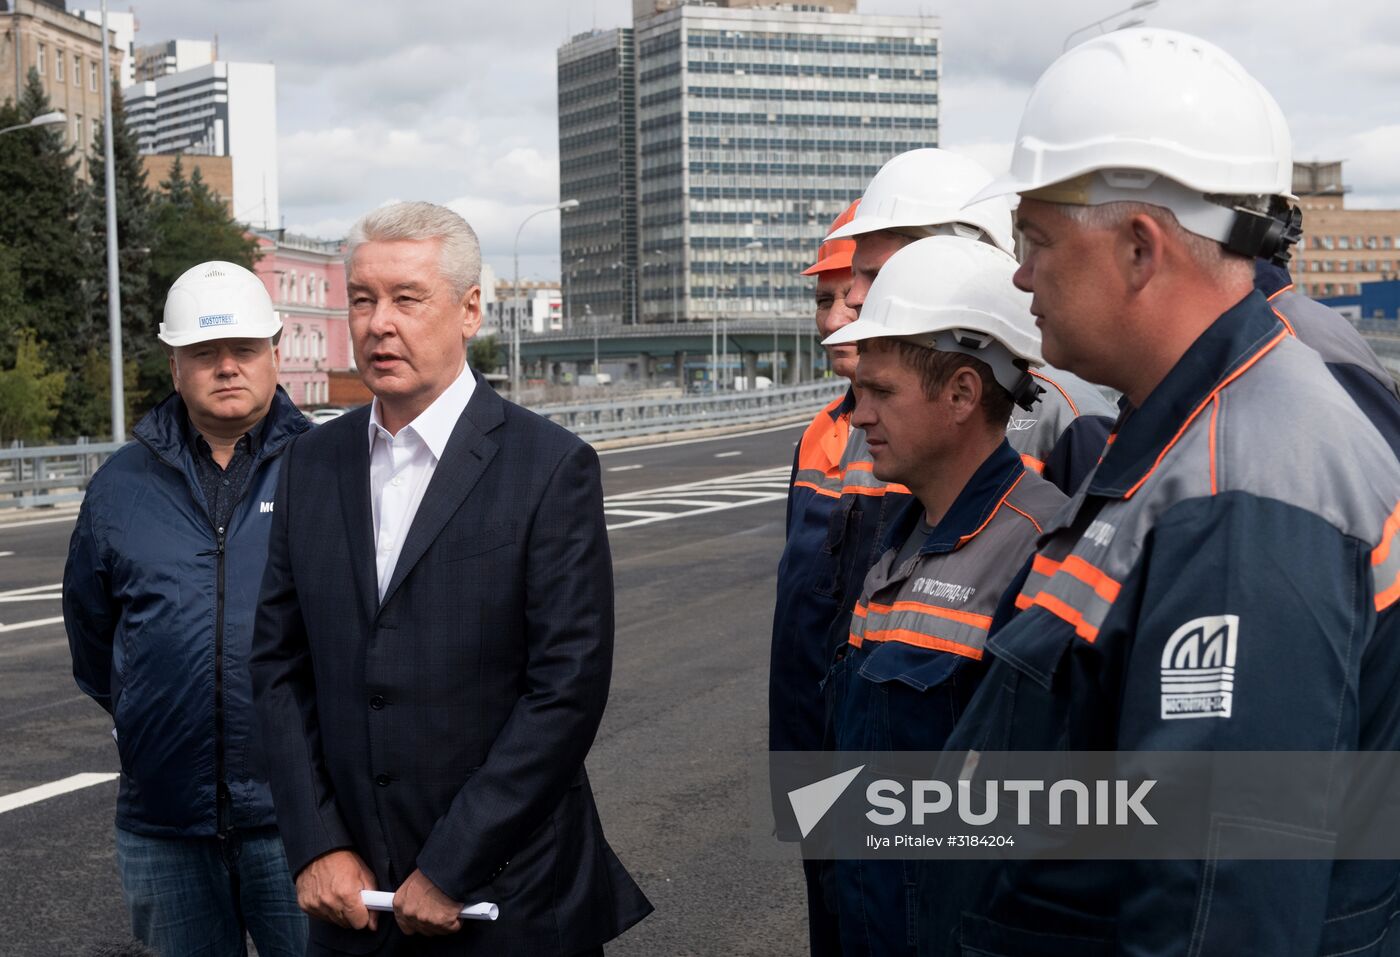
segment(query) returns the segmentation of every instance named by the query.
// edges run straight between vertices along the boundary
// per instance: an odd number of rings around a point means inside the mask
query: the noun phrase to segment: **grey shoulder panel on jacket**
[[[1056,517],[1069,499],[1058,487],[1028,469],[1007,498],[1007,503],[1029,518],[1043,529],[1052,525]]]
[[[1352,324],[1341,314],[1292,288],[1275,296],[1270,302],[1292,328],[1297,338],[1315,351],[1329,364],[1348,364],[1358,366],[1385,384],[1392,393],[1400,397],[1400,391],[1393,378],[1381,364],[1374,351]]]
[[[1241,491],[1279,500],[1320,515],[1343,533],[1374,544],[1400,500],[1400,467],[1385,440],[1336,381],[1317,352],[1292,337],[1285,338],[1254,369],[1220,393],[1219,414],[1203,413],[1192,432],[1203,429],[1204,446],[1214,434],[1213,476],[1217,492]]]

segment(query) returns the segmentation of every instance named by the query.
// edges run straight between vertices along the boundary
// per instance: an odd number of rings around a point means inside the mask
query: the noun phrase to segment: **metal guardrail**
[[[93,444],[7,449],[0,449],[0,509],[80,502],[92,475],[111,454],[121,447],[121,443]]]
[[[623,398],[609,402],[547,407],[536,411],[590,441],[771,421],[814,411],[847,388],[845,379],[833,379],[807,385],[709,396],[672,398]],[[0,510],[81,502],[92,475],[122,443],[94,443],[64,446],[0,449]]]
[[[837,378],[800,386],[681,398],[620,400],[604,403],[557,406],[536,411],[590,441],[769,421],[803,413],[810,413],[845,391],[848,386],[846,380]]]

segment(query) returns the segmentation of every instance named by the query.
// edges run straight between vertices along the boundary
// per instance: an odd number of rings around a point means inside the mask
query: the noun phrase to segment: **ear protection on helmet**
[[[1279,197],[1273,197],[1267,214],[1236,207],[1236,219],[1223,246],[1228,250],[1250,258],[1263,258],[1280,267],[1286,267],[1291,258],[1291,247],[1299,242],[1302,236],[1302,211]]]

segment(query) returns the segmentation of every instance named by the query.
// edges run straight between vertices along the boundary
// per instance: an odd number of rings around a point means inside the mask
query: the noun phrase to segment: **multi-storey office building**
[[[1292,272],[1301,291],[1315,297],[1360,296],[1363,284],[1400,278],[1400,210],[1357,209],[1347,208],[1341,161],[1294,163],[1293,188],[1303,212],[1304,240],[1295,248]]]
[[[217,58],[216,46],[210,41],[176,39],[138,47],[133,50],[133,69],[135,82],[152,81],[164,76],[193,69],[213,63]]]
[[[856,197],[883,163],[901,151],[938,144],[939,27],[937,18],[870,16],[855,13],[855,0],[832,0],[819,4],[776,4],[768,0],[712,0],[704,5],[667,0],[633,0],[633,30],[596,31],[576,38],[559,50],[561,198],[579,198],[581,207],[561,220],[561,265],[572,323],[602,316],[620,321],[667,322],[737,317],[807,317],[811,282],[800,277],[830,221]]]
[[[561,270],[570,314],[564,318],[570,326],[590,321],[631,323],[637,321],[636,279],[640,260],[637,240],[634,35],[630,28],[595,31],[575,37],[558,50],[558,107],[561,198],[579,200],[580,206],[561,218]]]
[[[717,316],[796,318],[810,315],[810,281],[801,277],[830,221],[856,197],[884,162],[903,150],[938,145],[939,28],[937,19],[817,12],[814,4],[793,4],[768,9],[680,5],[636,23],[639,179],[639,241],[644,257],[640,283],[640,312],[646,321],[708,320]]]
[[[275,67],[271,64],[216,61],[207,65],[136,84],[124,91],[129,125],[138,138],[140,152],[151,154],[188,154],[231,157],[233,168],[232,201],[235,219],[262,229],[276,228],[279,222]]]

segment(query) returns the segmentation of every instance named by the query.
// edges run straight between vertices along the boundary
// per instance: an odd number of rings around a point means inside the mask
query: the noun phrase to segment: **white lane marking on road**
[[[39,627],[63,622],[63,616],[54,617],[17,623],[6,625],[0,624],[0,634],[21,630]]]
[[[0,551],[0,557],[9,557],[15,554],[13,551]]]
[[[645,466],[638,464],[631,465],[619,466],[607,469],[608,472],[621,472],[641,469]]]
[[[67,515],[17,522],[0,522],[0,534],[9,529],[22,528],[64,522],[71,522],[76,520],[77,512],[75,511]]]
[[[12,596],[0,596],[0,604],[39,601],[50,601],[61,600],[62,595],[59,592],[54,594],[35,594]]]
[[[119,773],[82,773],[0,797],[0,814],[68,793],[115,780],[119,777]]]
[[[734,450],[720,453],[716,453],[714,457],[719,458],[725,458],[743,455],[741,450]]]
[[[605,498],[604,507],[607,516],[628,518],[632,520],[608,525],[609,531],[635,527],[785,499],[789,490],[785,479],[791,470],[784,466],[730,476],[616,495]],[[655,510],[657,514],[637,517],[636,511]]]
[[[4,597],[31,594],[39,592],[52,592],[61,591],[62,586],[60,582],[55,584],[34,586],[16,589],[0,592],[0,597]]]

